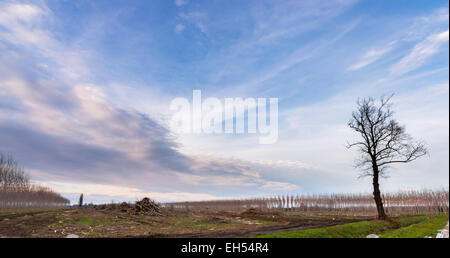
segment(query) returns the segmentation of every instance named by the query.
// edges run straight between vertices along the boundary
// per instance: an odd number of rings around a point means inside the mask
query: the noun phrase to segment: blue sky
[[[388,191],[448,187],[449,175],[449,107],[448,46],[449,32],[448,1],[202,1],[186,0],[140,1],[8,1],[0,0],[0,151],[12,154],[29,171],[34,181],[50,186],[73,200],[83,191],[88,201],[134,200],[146,195],[162,201],[191,200],[281,194],[332,192],[371,192],[369,179],[357,179],[358,171],[352,166],[356,153],[345,149],[345,143],[356,136],[345,126],[358,98],[395,93],[394,108],[398,119],[412,136],[428,143],[430,156],[413,163],[391,168],[389,179],[382,181],[382,189]],[[279,141],[271,145],[259,145],[255,135],[177,135],[167,124],[172,114],[169,109],[170,101],[176,97],[192,98],[192,89],[200,89],[206,97],[279,97]]]

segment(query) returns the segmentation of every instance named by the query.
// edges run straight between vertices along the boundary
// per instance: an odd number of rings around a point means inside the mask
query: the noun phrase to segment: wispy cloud
[[[439,52],[440,48],[444,44],[449,41],[449,30],[431,35],[426,38],[426,39],[415,45],[411,52],[406,56],[402,58],[399,62],[393,65],[390,69],[391,74],[399,76],[414,70],[418,68],[424,64],[429,58]]]
[[[67,77],[73,79],[88,75],[88,69],[84,59],[88,54],[80,50],[75,46],[64,46],[60,44],[46,27],[50,25],[52,14],[50,10],[44,5],[39,7],[35,5],[20,3],[7,3],[0,4],[0,27],[4,28],[0,32],[0,38],[5,41],[11,44],[27,48],[33,55],[37,54],[50,59],[59,66],[59,70]]]
[[[280,39],[284,39],[294,37],[302,33],[313,30],[326,22],[335,18],[350,8],[358,2],[357,0],[333,1],[326,1],[320,0],[318,1],[289,1],[282,5],[275,4],[277,2],[268,2],[264,5],[255,7],[254,13],[255,19],[255,28],[252,34],[252,39],[245,44],[249,47],[260,44],[272,43]]]
[[[407,35],[403,39],[407,41],[412,41],[421,40],[431,34],[437,33],[443,30],[443,28],[448,27],[449,15],[449,8],[441,8],[430,14],[420,16],[412,18],[412,25],[408,28]]]
[[[385,46],[381,48],[373,49],[370,50],[363,55],[358,62],[348,67],[348,70],[355,71],[353,70],[358,70],[376,61],[383,56],[392,50],[393,50],[397,41],[392,41]]]

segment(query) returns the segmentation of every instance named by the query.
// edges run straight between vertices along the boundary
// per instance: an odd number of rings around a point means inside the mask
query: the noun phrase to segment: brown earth
[[[70,234],[75,234],[81,237],[171,237],[241,237],[285,231],[322,227],[372,219],[371,217],[343,216],[320,214],[307,214],[299,212],[291,212],[249,210],[241,212],[222,211],[218,212],[208,211],[178,211],[161,209],[157,211],[161,214],[156,215],[152,212],[134,212],[133,207],[121,204],[116,208],[106,207],[100,208],[67,209],[43,211],[0,212],[0,237],[64,237]]]

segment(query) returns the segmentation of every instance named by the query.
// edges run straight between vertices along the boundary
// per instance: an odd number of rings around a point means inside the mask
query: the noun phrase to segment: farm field
[[[162,216],[134,215],[118,211],[102,210],[92,208],[72,209],[21,211],[0,212],[0,237],[65,237],[69,234],[75,234],[81,237],[243,237],[276,232],[329,226],[371,219],[367,217],[359,216],[352,217],[342,216],[331,216],[316,214],[302,214],[294,212],[280,212],[276,211],[266,212],[256,212],[252,210],[241,212],[231,212],[219,211],[215,212],[197,211],[163,211]]]
[[[46,202],[36,202],[41,208],[23,208],[33,207],[32,203],[19,202],[5,199],[2,207],[10,207],[0,209],[0,237],[66,237],[72,234],[83,238],[112,237],[173,238],[184,237],[200,238],[217,237],[258,237],[331,238],[348,238],[365,237],[370,234],[376,234],[382,237],[415,237],[436,236],[437,230],[443,228],[448,220],[448,191],[415,191],[384,194],[389,221],[377,220],[377,212],[370,195],[363,194],[351,195],[347,194],[319,195],[278,196],[263,198],[236,199],[172,203],[158,203],[148,198],[132,203],[89,204],[60,208],[42,205]]]
[[[160,216],[136,215],[119,211],[101,210],[90,208],[76,209],[4,211],[0,212],[0,237],[27,237],[62,238],[70,234],[74,234],[82,238],[113,237],[166,237],[170,238],[185,237],[201,238],[208,237],[310,237],[318,238],[325,237],[364,237],[369,234],[381,234],[380,237],[422,237],[430,235],[435,236],[438,229],[443,228],[448,220],[448,215],[431,215],[393,218],[390,222],[375,221],[374,216],[352,215],[330,215],[323,213],[310,213],[291,211],[265,211],[252,209],[233,212],[229,211],[197,211],[163,210]]]

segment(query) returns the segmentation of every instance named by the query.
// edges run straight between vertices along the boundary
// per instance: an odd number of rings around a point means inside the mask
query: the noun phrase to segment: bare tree
[[[5,188],[14,188],[18,189],[23,188],[29,185],[29,178],[22,167],[19,166],[12,156],[0,153],[0,187]]]
[[[407,163],[427,154],[427,150],[424,144],[419,142],[414,142],[412,138],[405,132],[405,128],[401,126],[393,119],[393,112],[389,103],[392,96],[388,98],[382,97],[378,105],[373,98],[358,100],[357,105],[357,110],[352,113],[352,117],[348,126],[359,134],[361,140],[348,144],[347,148],[356,147],[361,154],[355,166],[363,170],[361,177],[367,176],[371,176],[373,180],[373,193],[379,219],[386,219],[383,203],[379,187],[379,177],[384,176],[386,171],[390,164],[399,163]]]

